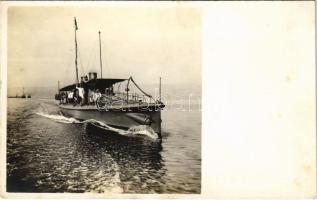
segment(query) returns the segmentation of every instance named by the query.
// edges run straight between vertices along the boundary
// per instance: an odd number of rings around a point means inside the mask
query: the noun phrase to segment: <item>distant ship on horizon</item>
[[[25,94],[24,89],[23,87],[22,89],[22,95],[15,94],[17,95],[13,96],[8,96],[8,98],[31,98],[31,94]]]

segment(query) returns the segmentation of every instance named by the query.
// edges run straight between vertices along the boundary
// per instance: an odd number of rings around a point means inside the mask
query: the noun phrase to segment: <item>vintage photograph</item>
[[[7,10],[7,113],[6,158],[6,193],[81,193],[136,194],[201,194],[201,56],[202,18],[201,8],[188,5],[166,4],[164,6],[133,4],[124,5],[115,4],[98,6],[9,6]]]
[[[0,158],[0,198],[91,198],[178,199],[315,199],[316,193],[316,14],[314,1],[149,1],[84,1],[55,1],[51,2],[13,1],[0,1]]]

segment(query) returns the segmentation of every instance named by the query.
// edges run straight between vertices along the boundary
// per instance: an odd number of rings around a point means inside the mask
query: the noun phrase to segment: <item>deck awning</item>
[[[84,86],[88,88],[89,89],[95,90],[96,89],[102,90],[110,87],[116,83],[124,81],[128,79],[92,79],[85,83],[84,82]],[[76,84],[71,84],[73,85],[69,85],[60,89],[60,91],[70,91],[75,89],[76,88]]]

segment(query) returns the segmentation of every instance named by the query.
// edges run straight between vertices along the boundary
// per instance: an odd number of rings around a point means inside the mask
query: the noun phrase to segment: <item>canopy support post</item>
[[[127,98],[127,103],[129,103],[129,85],[131,77],[128,79],[126,90],[127,94],[126,92]]]

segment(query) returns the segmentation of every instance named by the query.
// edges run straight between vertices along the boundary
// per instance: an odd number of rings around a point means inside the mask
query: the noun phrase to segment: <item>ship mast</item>
[[[100,29],[98,33],[99,33],[99,42],[100,56],[100,64],[101,76],[101,80],[102,78],[102,60],[101,47],[101,38],[100,33],[101,35]]]
[[[76,75],[76,85],[77,87],[79,82],[78,77],[78,72],[77,59],[78,55],[77,54],[77,37],[76,33],[78,29],[76,18],[75,16],[74,20],[75,38],[75,59]]]

